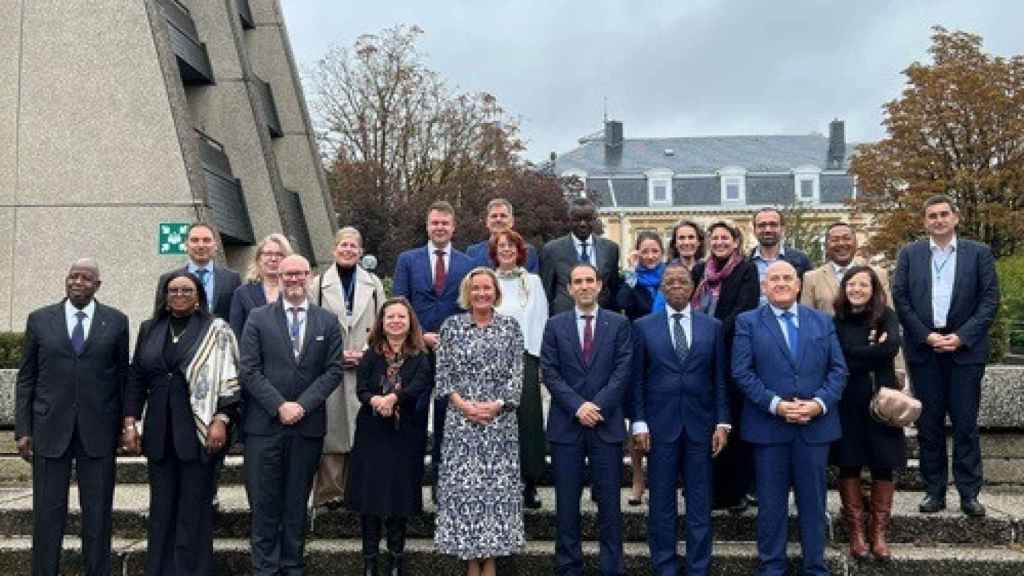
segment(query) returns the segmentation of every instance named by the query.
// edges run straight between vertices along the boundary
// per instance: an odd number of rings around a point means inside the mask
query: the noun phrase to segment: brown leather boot
[[[841,512],[849,538],[850,556],[857,560],[863,560],[869,558],[869,549],[865,537],[865,526],[864,501],[861,489],[861,478],[839,478],[839,490],[842,506]]]
[[[871,508],[869,532],[872,545],[871,551],[878,561],[890,561],[892,557],[887,541],[887,531],[891,516],[892,504],[896,484],[892,481],[879,481],[875,480],[872,485],[871,496]]]

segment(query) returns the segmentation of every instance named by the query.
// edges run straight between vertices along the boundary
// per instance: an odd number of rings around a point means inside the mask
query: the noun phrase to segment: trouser
[[[213,574],[213,516],[212,503],[215,474],[215,462],[198,459],[186,461],[178,459],[169,435],[162,460],[148,460],[147,465],[150,484],[150,517],[145,572],[147,576],[165,575],[170,576],[188,575],[207,576]]]
[[[712,462],[710,437],[691,439],[684,430],[676,441],[664,443],[654,442],[648,460],[650,499],[648,526],[648,536],[654,573],[660,576],[677,576],[678,566],[676,526],[678,519],[677,496],[677,478],[682,475],[684,482],[686,505],[686,575],[699,576],[708,574],[712,545],[711,510]]]

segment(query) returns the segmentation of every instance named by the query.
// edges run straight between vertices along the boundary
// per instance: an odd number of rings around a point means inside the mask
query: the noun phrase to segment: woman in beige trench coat
[[[360,404],[356,395],[356,369],[366,346],[368,337],[386,297],[381,281],[376,275],[361,268],[358,264],[363,252],[361,232],[352,227],[344,227],[336,234],[334,254],[336,263],[313,280],[310,289],[312,300],[338,317],[344,342],[344,380],[326,401],[327,427],[320,467],[315,480],[311,503],[314,509],[321,506],[332,508],[340,506],[345,489],[349,456],[354,440],[356,419]]]

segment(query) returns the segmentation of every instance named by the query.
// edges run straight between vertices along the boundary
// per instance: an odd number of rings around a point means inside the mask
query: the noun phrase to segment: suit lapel
[[[958,239],[955,254],[955,259],[956,269],[954,273],[954,280],[950,302],[949,309],[947,313],[947,326],[958,303],[960,290],[961,279],[966,266],[967,266],[968,254],[966,254],[966,245]]]
[[[275,314],[274,312],[275,321],[278,325],[278,332],[281,336],[283,344],[287,352],[288,358],[296,365],[298,364],[294,354],[294,349],[290,334],[287,317],[287,312],[285,309],[283,297],[275,304]]]
[[[659,326],[655,333],[662,335],[656,339],[656,345],[662,348],[661,352],[672,358],[675,366],[681,370],[684,365],[679,359],[674,347],[672,336],[672,328],[666,311],[655,313],[659,321]]]
[[[70,336],[64,311],[65,300],[53,307],[51,317],[52,329],[54,334],[61,334],[64,346],[69,354],[74,356],[74,351],[71,345]]]
[[[799,337],[799,360],[797,366],[801,365],[809,347],[809,340],[813,337],[810,330],[812,321],[810,312],[802,306],[798,306],[798,313],[799,323],[798,327]]]
[[[788,346],[787,342],[776,317],[770,306],[764,305],[761,309],[760,317],[763,325],[772,334],[773,338],[783,355],[791,365],[795,365],[795,362]]]
[[[317,319],[312,313],[312,306],[306,309],[305,319],[304,334],[301,342],[301,346],[300,354],[296,361],[297,366],[301,365],[305,359],[310,348],[310,343],[314,341],[318,332],[319,325],[317,323]]]
[[[587,364],[583,362],[582,349],[582,341],[578,325],[575,307],[570,309],[570,313],[566,322],[567,332],[571,335],[572,348],[575,354],[576,360],[579,366],[585,370],[587,369]]]
[[[82,355],[85,355],[89,350],[93,341],[99,337],[106,330],[107,316],[106,312],[97,301],[94,314],[94,316],[91,321],[90,329],[85,341]]]
[[[587,366],[588,370],[594,363],[604,342],[608,338],[609,326],[607,316],[607,312],[601,308],[597,308],[594,321],[594,325],[595,335],[594,333],[590,362]]]
[[[374,291],[374,286],[369,277],[368,273],[357,267],[354,279],[356,283],[354,290],[354,296],[353,313],[350,319],[350,322],[346,324],[346,328],[344,336],[348,336],[349,329],[358,323],[364,313],[366,313],[372,298]]]

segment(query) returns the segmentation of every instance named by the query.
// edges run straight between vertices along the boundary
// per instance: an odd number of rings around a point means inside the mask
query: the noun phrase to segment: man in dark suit
[[[629,323],[625,317],[599,307],[597,300],[602,284],[597,271],[590,263],[579,263],[569,271],[569,291],[574,303],[572,309],[552,317],[545,326],[541,360],[544,384],[551,394],[546,436],[550,444],[556,495],[557,538],[556,543],[557,575],[581,576],[583,571],[580,525],[580,507],[585,461],[590,463],[593,496],[597,503],[600,538],[599,568],[602,575],[622,575],[624,570],[620,492],[623,442],[626,434],[623,408],[624,396],[631,373],[632,344]]]
[[[210,312],[216,317],[229,321],[233,291],[241,285],[240,275],[235,271],[220,265],[215,265],[213,259],[218,250],[218,246],[215,233],[211,225],[202,222],[192,224],[187,234],[186,249],[188,260],[185,269],[198,277],[203,284]],[[170,272],[162,274],[157,285],[159,289]]]
[[[452,246],[451,241],[455,228],[454,208],[447,201],[435,201],[428,210],[426,224],[428,242],[425,246],[405,251],[399,255],[394,276],[393,295],[406,297],[410,302],[424,333],[424,340],[431,351],[436,349],[438,342],[438,333],[444,320],[461,311],[458,304],[459,288],[463,277],[474,267],[470,258]],[[432,455],[434,473],[439,469],[447,404],[447,398],[435,398],[434,405]],[[417,404],[417,419],[425,434],[428,420],[432,384]]]
[[[93,299],[102,282],[96,261],[84,258],[72,265],[65,280],[66,300],[31,312],[27,321],[23,355],[16,386],[15,438],[20,455],[33,464],[33,531],[32,574],[57,576],[67,511],[71,466],[74,459],[82,512],[82,540],[85,574],[96,576],[111,574],[111,517],[115,472],[115,456],[122,414],[123,394],[129,367],[129,336],[127,316]]]
[[[759,275],[759,282],[763,283],[768,266],[777,261],[784,261],[790,263],[796,270],[799,278],[802,283],[804,274],[813,267],[809,258],[804,252],[793,248],[784,247],[785,227],[783,215],[778,209],[771,207],[763,207],[754,214],[753,225],[758,244],[751,252],[750,259],[757,267]],[[762,292],[760,300],[761,305],[767,303],[767,296]]]
[[[514,229],[515,225],[514,211],[510,202],[503,198],[495,198],[488,203],[485,218],[485,224],[490,234],[490,238],[494,238],[498,233]],[[472,261],[474,266],[484,266],[490,268],[496,268],[498,264],[490,258],[489,239],[471,245],[466,248],[465,253]],[[531,245],[527,244],[527,253],[526,270],[531,273],[539,273],[539,259],[536,249]]]
[[[649,451],[648,472],[651,493],[648,535],[654,574],[661,576],[679,575],[676,532],[677,518],[677,478],[683,476],[686,502],[686,574],[690,576],[706,575],[709,569],[712,543],[711,517],[712,459],[725,447],[731,427],[725,382],[726,356],[721,321],[701,313],[692,311],[689,302],[694,286],[688,269],[681,264],[669,264],[664,271],[660,287],[666,301],[665,309],[637,320],[633,325],[634,352],[633,363],[634,376],[631,388],[633,441],[644,451]]]
[[[825,575],[829,573],[824,557],[826,534],[826,468],[830,444],[841,436],[837,405],[845,386],[847,370],[831,317],[797,303],[800,285],[796,269],[787,262],[775,262],[768,267],[762,289],[769,304],[737,316],[732,362],[733,377],[745,397],[741,419],[743,439],[753,444],[758,501],[757,533],[760,576],[781,576],[787,573],[786,548],[788,528],[788,498],[790,487],[794,489],[798,509],[803,561],[802,574]]]
[[[981,383],[990,351],[989,331],[1000,302],[1000,296],[993,255],[987,245],[956,237],[956,227],[960,218],[952,198],[940,195],[927,200],[924,207],[924,224],[930,238],[907,245],[899,253],[893,291],[894,304],[904,332],[904,353],[914,390],[922,405],[922,413],[917,423],[920,448],[920,467],[926,494],[919,507],[921,512],[932,513],[944,509],[948,477],[945,429],[945,417],[948,412],[953,428],[953,471],[963,513],[969,516],[985,516],[985,509],[978,499],[983,481],[977,422]]]
[[[593,234],[596,225],[597,211],[592,201],[586,198],[575,198],[568,210],[572,228],[568,235],[549,241],[544,247],[541,256],[541,276],[549,302],[552,315],[572,309],[573,300],[569,293],[570,271],[577,263],[589,263],[598,270],[601,287],[597,302],[601,307],[610,310],[615,309],[615,300],[619,286],[619,247],[616,243]]]
[[[283,293],[278,301],[252,311],[244,329],[241,344],[240,373],[244,402],[243,426],[245,433],[246,488],[252,512],[251,543],[254,575],[302,575],[304,566],[303,552],[308,500],[315,471],[319,463],[326,426],[325,400],[342,380],[342,337],[336,316],[310,302],[305,288],[310,272],[309,264],[303,256],[293,255],[282,260],[279,268]]]

